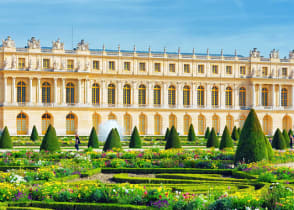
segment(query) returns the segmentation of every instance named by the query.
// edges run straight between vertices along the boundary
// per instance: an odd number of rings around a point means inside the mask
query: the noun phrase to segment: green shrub
[[[88,148],[92,147],[93,148],[99,148],[98,136],[97,135],[95,127],[92,127],[88,142]]]
[[[272,149],[272,146],[267,137],[264,135],[264,140],[266,145],[268,158],[270,161],[274,155],[274,153]]]
[[[289,129],[288,134],[288,136],[293,136],[293,132],[292,129]]]
[[[284,136],[285,144],[286,142],[286,147],[290,147],[290,138],[286,130],[287,129],[283,129],[282,135]]]
[[[240,138],[241,132],[242,131],[240,127],[237,129],[239,136]]]
[[[190,141],[196,141],[196,138],[195,131],[192,123],[189,128],[188,136],[187,140]]]
[[[266,182],[271,183],[276,182],[277,179],[276,179],[275,175],[270,172],[266,172],[261,174],[260,174],[257,180],[261,182]]]
[[[233,140],[237,141],[239,138],[239,134],[237,129],[236,126],[234,126],[231,137],[232,137]]]
[[[132,133],[130,141],[129,148],[142,148],[142,144],[140,136],[136,126],[135,126]]]
[[[254,109],[251,109],[245,121],[238,144],[235,156],[235,163],[242,162],[248,163],[252,162],[256,162],[262,160],[267,160],[271,158],[270,155],[271,153],[272,155],[272,151],[268,144],[255,111]]]
[[[109,150],[112,150],[114,148],[121,148],[121,146],[120,137],[118,132],[117,129],[112,128],[108,136],[104,145],[103,150],[105,152]]]
[[[57,139],[55,128],[50,124],[43,139],[40,147],[40,151],[43,150],[51,152],[59,151],[60,149],[60,143],[58,141],[58,137]]]
[[[35,141],[39,139],[39,138],[36,126],[34,125],[31,133],[30,140]]]
[[[215,147],[215,148],[219,147],[219,143],[218,138],[216,135],[214,128],[212,128],[210,132],[210,134],[208,138],[206,146],[208,147],[206,148]]]
[[[209,127],[207,127],[205,132],[205,136],[203,136],[207,139],[208,139],[210,135],[210,131]]]
[[[12,141],[7,127],[6,125],[2,133],[0,140],[0,148],[3,149],[7,149],[5,148],[9,149],[13,148],[13,146]]]
[[[276,149],[282,150],[286,148],[287,146],[285,139],[279,128],[277,128],[274,135],[272,143],[272,147]]]
[[[177,148],[181,148],[181,145],[179,137],[177,132],[174,126],[173,125],[171,129],[166,144],[165,149]]]
[[[164,140],[167,141],[168,139],[168,137],[170,133],[170,129],[168,128],[167,127],[165,134]]]
[[[229,133],[229,131],[227,127],[228,126],[225,126],[222,136],[219,149],[221,150],[225,148],[232,148],[234,146],[233,143],[232,139]]]

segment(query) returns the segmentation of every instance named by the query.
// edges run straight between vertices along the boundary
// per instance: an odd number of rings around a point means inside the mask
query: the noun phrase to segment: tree
[[[227,127],[228,126],[225,126],[222,136],[219,149],[221,150],[225,148],[232,148],[234,145],[231,137],[229,133],[229,131]]]
[[[292,129],[289,129],[288,134],[288,136],[293,136],[293,132]]]
[[[9,149],[13,148],[13,146],[11,138],[7,127],[5,125],[5,127],[0,138],[0,148],[3,149]]]
[[[189,130],[187,140],[190,141],[196,141],[196,138],[195,131],[192,123],[189,128]]]
[[[129,148],[142,148],[142,144],[141,140],[137,127],[135,126],[132,133],[130,141]]]
[[[286,145],[286,147],[290,147],[290,138],[287,131],[285,130],[287,129],[283,129],[282,135],[283,135]]]
[[[164,139],[166,142],[170,133],[170,129],[168,128],[167,128],[165,133],[165,137]]]
[[[238,144],[235,156],[235,163],[242,162],[248,163],[252,162],[256,162],[262,160],[268,160],[271,158],[272,150],[269,146],[266,139],[255,111],[254,109],[251,109],[245,121]]]
[[[30,140],[34,141],[38,140],[39,137],[38,134],[37,130],[35,125],[34,125],[31,133]]]
[[[242,131],[240,127],[237,129],[239,136],[240,138],[241,132]]]
[[[95,148],[99,148],[99,143],[98,138],[95,127],[92,127],[89,138],[88,144],[88,148],[90,147]]]
[[[287,146],[285,139],[279,128],[277,128],[274,135],[272,143],[272,147],[276,149],[282,150],[286,148]]]
[[[237,129],[235,125],[232,132],[231,138],[236,141],[239,139],[239,134]]]
[[[208,139],[210,135],[210,131],[209,127],[207,127],[205,133],[205,138]]]
[[[116,128],[112,128],[108,136],[104,145],[103,150],[105,152],[109,150],[112,150],[114,148],[121,148],[121,146],[120,137],[117,129]]]
[[[181,148],[181,145],[179,137],[177,132],[174,126],[172,126],[172,127],[169,134],[166,144],[165,149],[177,148]]]
[[[218,138],[216,135],[214,128],[212,128],[210,132],[210,134],[207,141],[207,148],[214,147],[216,148],[219,147],[219,143]]]
[[[60,145],[58,141],[58,139],[56,135],[56,131],[54,127],[50,124],[47,129],[45,136],[44,136],[40,147],[40,151],[44,150],[47,151],[52,152],[59,151],[60,149]]]

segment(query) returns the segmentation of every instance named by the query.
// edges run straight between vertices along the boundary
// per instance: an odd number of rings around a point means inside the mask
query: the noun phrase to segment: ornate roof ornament
[[[40,40],[36,40],[36,38],[34,37],[32,37],[31,40],[28,40],[27,45],[28,48],[33,49],[40,49],[41,48],[40,45]]]
[[[79,42],[77,46],[77,50],[84,51],[88,51],[89,49],[88,43],[84,43],[86,42],[83,40],[80,41],[82,42]]]
[[[274,48],[270,53],[270,58],[279,59],[279,50],[276,51]]]
[[[294,50],[293,50],[289,52],[289,59],[294,59]]]
[[[55,41],[52,41],[52,49],[57,50],[64,50],[64,43],[61,42],[59,38]]]
[[[260,56],[260,51],[257,51],[257,48],[253,48],[253,51],[250,51],[250,57],[257,58],[261,57]]]
[[[5,40],[2,40],[2,46],[8,48],[15,48],[15,44],[14,39],[13,41],[9,35]]]

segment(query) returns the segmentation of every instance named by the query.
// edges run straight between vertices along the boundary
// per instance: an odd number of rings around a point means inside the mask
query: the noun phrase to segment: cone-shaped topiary
[[[271,152],[273,151],[267,151],[272,149],[267,145],[266,139],[255,111],[254,109],[251,109],[245,121],[241,134],[236,152],[235,159],[235,163],[242,162],[248,163],[252,162],[256,162],[262,160],[266,160],[270,159],[269,154],[273,153]]]
[[[172,126],[172,127],[169,134],[166,144],[165,149],[177,148],[181,148],[181,145],[179,137],[177,132],[174,126]]]
[[[273,148],[281,150],[285,149],[287,146],[286,142],[282,133],[281,132],[279,128],[277,128],[273,137],[272,146]]]
[[[90,147],[95,148],[99,148],[99,143],[98,138],[95,127],[92,127],[89,138],[88,144],[88,148]]]
[[[196,141],[196,138],[195,131],[192,123],[189,128],[189,130],[187,140],[190,141]]]
[[[5,125],[5,127],[0,138],[0,148],[3,149],[7,148],[8,149],[13,148],[13,146],[11,138],[7,127]]]
[[[231,137],[232,137],[233,140],[237,141],[239,138],[239,134],[237,129],[236,126],[234,126]]]
[[[219,143],[218,138],[216,135],[214,128],[212,128],[210,132],[210,134],[207,141],[207,148],[214,147],[216,148],[219,147]]]
[[[237,130],[239,135],[240,138],[241,133],[241,129],[240,126]]]
[[[114,148],[121,148],[121,146],[120,137],[117,129],[116,128],[112,128],[108,136],[104,145],[103,150],[105,152],[109,150],[112,150]]]
[[[290,138],[286,130],[287,129],[283,129],[282,135],[284,136],[285,144],[286,142],[286,147],[290,147]]]
[[[167,128],[165,133],[165,137],[164,139],[166,142],[170,133],[170,129],[168,128]]]
[[[288,136],[293,136],[293,132],[292,129],[289,129],[288,134]]]
[[[43,150],[51,152],[59,151],[60,149],[60,145],[57,138],[55,128],[50,124],[47,129],[45,136],[44,136],[40,147],[40,151]]]
[[[136,126],[135,126],[132,133],[130,141],[129,148],[142,148],[142,144],[140,136]]]
[[[207,127],[205,133],[204,137],[207,139],[208,139],[210,135],[210,131],[209,127]]]
[[[219,149],[221,150],[225,148],[232,148],[234,145],[231,137],[229,133],[229,131],[227,127],[228,126],[225,126],[222,136]]]
[[[273,149],[272,151],[272,146],[267,137],[264,135],[264,138],[266,145],[268,157],[269,160],[272,159],[272,158],[274,154]]]
[[[34,141],[38,140],[39,137],[38,134],[37,130],[34,124],[31,134],[30,139],[30,140]]]

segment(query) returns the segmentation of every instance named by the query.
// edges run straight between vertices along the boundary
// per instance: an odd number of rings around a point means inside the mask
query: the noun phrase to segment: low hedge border
[[[23,169],[27,170],[25,169],[32,170],[36,170],[41,167],[37,166],[0,166],[0,171],[5,171],[15,169]]]
[[[86,172],[81,173],[80,177],[82,178],[91,176],[98,173],[101,173],[101,168],[97,168],[95,169],[89,170]]]

